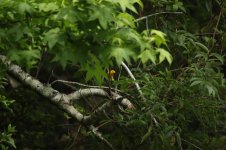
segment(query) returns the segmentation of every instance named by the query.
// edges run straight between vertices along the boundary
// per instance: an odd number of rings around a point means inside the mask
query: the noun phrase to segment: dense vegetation
[[[0,127],[0,149],[120,149],[224,149],[226,142],[226,91],[225,75],[226,71],[224,60],[226,45],[226,17],[226,3],[222,0],[106,0],[0,0]],[[42,93],[35,88],[31,89],[30,85],[19,77],[20,70],[17,75],[7,61],[3,60],[4,56],[14,64],[16,64],[33,77],[43,83],[43,87],[52,88],[66,95],[84,88],[103,89],[110,95],[106,97],[100,97],[94,94],[90,96],[83,96],[71,105],[83,115],[92,116],[104,104],[109,105],[103,110],[86,122],[71,114],[63,107],[59,108],[59,103],[52,104],[47,96],[48,91]],[[121,106],[121,102],[113,102],[116,94],[128,99],[133,105],[128,107]],[[113,80],[107,76],[110,69],[114,69],[116,73]],[[90,126],[95,126],[94,131]]]

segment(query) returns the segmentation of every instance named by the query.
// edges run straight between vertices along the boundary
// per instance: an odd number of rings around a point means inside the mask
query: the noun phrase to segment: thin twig
[[[201,150],[203,149],[190,142],[184,139],[181,140],[187,143],[200,150]]]
[[[112,150],[116,150],[109,141],[106,140],[98,130],[98,128],[97,128],[92,125],[90,125],[89,128],[96,137],[97,137],[104,143]]]
[[[219,14],[218,19],[216,25],[214,29],[214,33],[212,39],[212,48],[211,46],[210,51],[214,48],[214,41],[216,33],[216,31],[218,27],[220,19],[222,14],[222,9]]]
[[[131,71],[130,70],[124,62],[121,63],[123,64],[121,64],[127,72],[131,78],[136,82],[134,83],[139,93],[143,100],[145,100],[145,97],[144,97],[140,87],[138,83],[137,83],[135,78]]]
[[[72,81],[60,80],[56,80],[51,83],[50,84],[51,86],[56,83],[58,82],[63,83],[65,83],[73,85],[77,85],[83,87],[92,88],[105,89],[109,89],[109,87],[103,86],[96,86],[88,85],[77,82]],[[118,92],[122,92],[120,90],[116,89],[114,89]]]
[[[69,150],[73,147],[73,146],[76,140],[82,126],[81,124],[80,124],[76,133],[73,139],[73,141],[71,145],[68,145],[70,146],[66,149]]]
[[[122,67],[121,65],[120,68],[118,76],[117,81],[119,81],[121,75]],[[117,83],[115,86],[115,91],[113,92],[117,93],[118,85]]]
[[[165,14],[183,14],[183,12],[158,12],[160,13],[156,13],[145,16],[139,18],[134,21],[136,22],[146,19],[146,18],[158,15]]]

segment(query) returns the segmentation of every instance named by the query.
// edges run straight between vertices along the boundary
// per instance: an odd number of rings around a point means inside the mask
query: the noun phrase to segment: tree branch
[[[73,105],[73,101],[89,96],[100,96],[105,97],[111,100],[112,99],[117,103],[120,99],[121,101],[120,103],[128,108],[134,108],[133,104],[127,99],[116,93],[112,92],[111,94],[113,98],[111,98],[109,94],[105,91],[103,89],[93,88],[81,89],[72,93],[67,95],[67,94],[60,93],[60,92],[47,85],[45,85],[38,80],[34,78],[30,75],[22,70],[18,65],[13,64],[9,61],[7,60],[5,56],[1,55],[0,54],[0,59],[6,66],[8,71],[19,80],[24,84],[30,87],[34,90],[41,94],[43,96],[47,98],[61,109],[63,110],[79,121],[82,121],[90,119],[90,116],[85,116],[78,111]]]
[[[70,115],[77,120],[84,123],[91,119],[93,115],[85,116],[78,111],[73,105],[72,100],[77,100],[82,98],[83,97],[94,95],[106,97],[110,99],[111,99],[108,93],[102,89],[95,88],[81,89],[70,94],[64,94],[54,89],[50,86],[49,85],[45,85],[38,80],[34,78],[30,75],[22,70],[18,65],[13,64],[9,61],[8,61],[6,57],[2,55],[0,55],[0,60],[6,67],[8,71],[20,81],[24,84],[28,86],[39,93],[43,96],[47,98],[61,109]],[[111,143],[107,141],[97,129],[93,125],[89,125],[89,130],[91,130],[96,137],[97,137],[109,147],[110,149],[115,150]],[[121,99],[121,103],[129,108],[133,108],[133,106],[131,102],[127,99],[115,93],[112,93],[113,99],[117,101]],[[100,111],[101,111],[111,104],[112,101],[110,101],[98,108],[94,113],[95,114]]]
[[[47,98],[52,102],[58,106],[58,107],[66,112],[79,121],[81,121],[86,118],[84,115],[83,115],[76,109],[71,105],[69,97],[65,94],[63,94],[56,90],[52,88],[41,83],[41,82],[34,78],[32,76],[25,72],[17,65],[12,64],[11,62],[7,60],[5,56],[1,55],[0,56],[0,60],[5,64],[7,68],[10,73],[24,84],[28,86],[39,93],[43,96]]]

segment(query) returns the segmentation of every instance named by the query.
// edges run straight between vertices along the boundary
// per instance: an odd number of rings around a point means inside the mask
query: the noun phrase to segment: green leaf
[[[151,31],[151,35],[157,34],[155,35],[157,35],[163,39],[165,39],[166,34],[158,30],[156,30],[152,29]]]
[[[204,81],[198,80],[193,82],[192,82],[190,86],[191,86],[191,87],[202,83]]]
[[[100,24],[103,28],[103,29],[107,29],[108,22],[111,22],[113,19],[112,12],[113,14],[112,9],[112,8],[101,5],[99,6],[91,6],[90,8],[91,12],[90,10],[89,15],[90,16],[88,20],[88,21],[92,21],[98,19]]]
[[[201,43],[197,42],[195,42],[195,44],[204,50],[208,53],[209,53],[209,51],[207,47]]]
[[[31,49],[27,50],[19,51],[14,50],[10,51],[8,55],[10,59],[26,66],[27,69],[31,69],[35,64],[37,64],[38,59],[40,59],[41,55],[39,50]]]
[[[86,77],[86,81],[88,81],[94,78],[95,80],[96,78],[97,83],[100,84],[102,83],[104,78],[107,78],[106,72],[104,71],[103,67],[100,62],[99,59],[96,59],[98,58],[94,55],[90,53],[89,52],[90,60],[86,63],[85,68],[86,72],[87,70]]]
[[[123,12],[125,12],[127,8],[135,13],[137,13],[136,9],[135,8],[133,5],[136,3],[139,4],[143,9],[143,5],[141,1],[142,0],[117,0],[117,1],[119,4]]]
[[[166,45],[167,45],[166,42],[165,36],[166,36],[163,32],[156,30],[151,30],[151,36],[152,40],[151,41],[155,42],[158,48],[159,47],[160,47],[161,44]]]
[[[73,60],[73,53],[69,50],[62,49],[58,51],[55,53],[55,56],[52,61],[57,62],[61,65],[64,70],[66,66],[70,60]]]
[[[29,4],[25,2],[21,2],[18,6],[19,13],[23,14],[26,13],[26,12],[31,14],[32,12],[32,8]]]
[[[151,60],[155,65],[156,63],[156,53],[157,55],[156,51],[152,50],[146,50],[144,51],[137,57],[140,58],[143,64],[147,62],[149,60]]]
[[[166,50],[161,48],[157,48],[156,50],[159,54],[159,63],[163,62],[165,59],[167,60],[169,64],[172,64],[173,58],[171,54],[167,51]]]
[[[59,10],[59,6],[55,3],[53,2],[49,2],[51,3],[42,3],[38,4],[38,7],[40,11],[49,12],[54,12]]]
[[[60,36],[60,28],[56,27],[58,28],[50,29],[48,32],[44,33],[44,41],[46,41],[47,42],[50,49],[52,49],[58,41],[58,40]]]
[[[211,95],[215,96],[217,90],[214,86],[206,85],[206,87],[208,91],[209,95]]]
[[[218,60],[223,64],[224,63],[224,59],[223,56],[220,55],[216,53],[211,53],[210,56],[213,56],[217,58],[217,60]]]
[[[111,50],[110,58],[113,57],[114,57],[118,65],[120,65],[122,62],[123,61],[125,60],[126,62],[130,63],[130,57],[134,56],[135,54],[131,49],[123,47],[112,47]]]
[[[132,28],[135,28],[135,24],[134,20],[135,20],[133,16],[132,16],[127,13],[120,13],[117,17],[117,22],[116,20],[117,26],[117,27],[121,27],[128,26]]]
[[[152,131],[153,129],[151,125],[148,129],[147,133],[143,136],[141,140],[141,145],[149,136],[150,138],[151,133],[152,135]]]

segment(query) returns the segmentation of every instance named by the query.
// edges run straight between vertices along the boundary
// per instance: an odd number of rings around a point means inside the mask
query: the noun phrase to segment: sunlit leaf
[[[155,65],[156,61],[156,55],[157,53],[153,50],[146,50],[144,51],[137,57],[141,59],[142,63],[145,63],[149,60],[151,60]]]
[[[123,61],[125,60],[126,62],[130,63],[130,57],[134,56],[135,54],[131,49],[123,47],[113,47],[112,46],[111,51],[110,57],[114,57],[118,65],[120,65],[122,62]]]
[[[59,39],[60,33],[60,29],[58,28],[53,28],[55,29],[50,29],[49,31],[44,34],[44,41],[46,41],[47,42],[50,49],[52,49],[58,41]]]
[[[21,14],[26,13],[24,12],[31,13],[32,12],[32,8],[29,4],[25,2],[21,2],[18,6],[19,11]]]
[[[166,50],[161,48],[157,48],[156,51],[157,52],[159,53],[159,63],[163,62],[165,59],[167,60],[169,64],[171,64],[173,60],[173,58],[171,54],[167,51]]]

